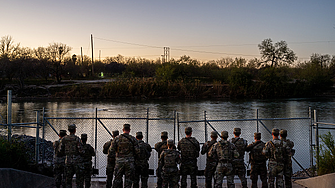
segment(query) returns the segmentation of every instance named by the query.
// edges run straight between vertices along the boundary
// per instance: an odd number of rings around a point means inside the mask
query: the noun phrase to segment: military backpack
[[[164,150],[164,168],[175,167],[177,166],[177,163],[176,158],[177,160],[176,154],[177,156],[176,151],[172,150]]]
[[[218,160],[221,161],[228,161],[232,160],[232,154],[231,147],[231,143],[225,140],[224,140],[217,142],[218,148],[217,147]]]
[[[286,154],[285,149],[283,142],[284,141],[280,141],[280,143],[275,143],[272,141],[270,141],[271,145],[272,145],[271,150],[272,156],[273,154],[273,159],[278,162],[284,162],[285,152]]]

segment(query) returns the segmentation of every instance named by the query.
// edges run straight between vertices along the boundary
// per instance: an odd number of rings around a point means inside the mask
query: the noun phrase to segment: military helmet
[[[281,129],[279,133],[280,135],[286,137],[287,135],[287,130],[283,129]]]
[[[221,137],[224,138],[228,138],[228,132],[226,131],[222,131],[221,133]]]
[[[172,139],[168,139],[167,144],[170,145],[174,145],[174,140]]]
[[[81,134],[81,139],[87,139],[87,135],[88,134],[85,133]]]
[[[123,127],[125,129],[130,129],[130,124],[124,124]]]
[[[261,133],[256,132],[255,134],[254,132],[254,137],[258,139],[261,139]]]
[[[272,134],[279,134],[279,129],[275,128],[272,129]]]
[[[143,138],[143,136],[142,132],[136,132],[136,137],[142,136]]]
[[[217,137],[218,135],[216,131],[212,131],[210,136],[213,137]]]
[[[164,131],[162,132],[161,133],[161,137],[168,137],[168,132]]]
[[[113,131],[112,130],[112,135],[115,137],[119,135],[119,131],[117,130]]]
[[[73,130],[77,128],[75,124],[72,124],[68,125],[68,130]]]
[[[234,133],[241,133],[241,129],[239,128],[234,128],[233,134]]]

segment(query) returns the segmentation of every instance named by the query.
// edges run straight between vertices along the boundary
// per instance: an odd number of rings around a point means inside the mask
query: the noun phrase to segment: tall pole
[[[81,46],[81,62],[83,65],[83,51]]]
[[[7,93],[7,116],[8,132],[8,141],[12,140],[11,139],[11,133],[12,135],[11,131],[12,117],[12,90],[8,90]]]
[[[101,50],[99,50],[99,60],[101,63]]]
[[[94,60],[93,57],[94,59],[93,52],[93,36],[91,33],[91,40],[92,54],[92,76],[94,76]]]

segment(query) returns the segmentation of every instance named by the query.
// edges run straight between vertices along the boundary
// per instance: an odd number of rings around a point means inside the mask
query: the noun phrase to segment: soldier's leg
[[[92,169],[92,164],[89,164],[85,166],[84,177],[85,184],[85,188],[89,188],[91,187],[91,183]]]
[[[212,178],[214,174],[212,173],[214,173],[213,170],[213,166],[209,164],[206,164],[204,175],[205,177],[205,187],[208,188],[212,188]],[[214,170],[215,172],[215,169]]]
[[[135,166],[135,174],[133,180],[133,188],[139,188],[139,184],[141,172],[141,166]]]
[[[277,168],[276,180],[277,188],[284,188],[283,175],[284,175],[283,172],[283,165],[278,165]]]
[[[276,163],[275,165],[274,163],[270,161],[268,164],[268,187],[270,188],[274,188],[274,183],[276,174],[275,167]]]
[[[131,188],[134,180],[135,172],[135,166],[134,161],[128,161],[124,164],[125,168],[125,178],[124,187],[127,188]]]
[[[252,164],[251,164],[250,179],[252,180],[252,184],[251,188],[257,188],[258,175],[259,169],[257,167],[259,166]]]
[[[244,166],[242,167],[237,169],[238,176],[241,182],[242,186],[242,188],[247,188],[247,180],[245,176],[246,172],[246,170]]]
[[[74,169],[73,165],[66,165],[65,175],[66,177],[66,188],[72,188],[72,180],[73,176],[75,173],[75,167]]]
[[[292,188],[292,179],[291,181],[292,173],[292,166],[288,165],[285,165],[284,170],[285,186],[287,188]]]
[[[222,188],[223,178],[224,174],[223,176],[223,168],[222,163],[218,163],[214,176],[214,187],[217,188]]]
[[[84,164],[78,164],[75,166],[76,170],[75,168],[76,178],[76,184],[77,186],[75,187],[79,188],[83,188],[84,186],[84,178],[85,168]]]
[[[122,180],[124,172],[124,163],[116,163],[115,166],[114,173],[115,171],[115,176],[113,182],[113,188],[118,188],[123,187],[123,180]]]
[[[226,165],[228,166],[226,166],[227,182],[227,187],[230,188],[235,188],[234,177],[235,174],[234,171],[232,164],[228,163]]]
[[[187,165],[182,163],[180,167],[181,179],[181,188],[186,188],[187,186],[187,174],[188,172]]]
[[[159,166],[156,170],[157,182],[157,188],[162,188],[162,180],[163,182],[162,178],[162,174],[161,176],[162,172],[162,170]]]
[[[110,188],[112,187],[113,175],[114,171],[115,163],[113,164],[108,164],[106,170],[107,179],[106,182],[106,188]]]
[[[190,173],[191,181],[191,188],[197,188],[197,172],[198,170],[197,163],[196,161],[192,163],[191,163],[188,168]]]
[[[162,180],[161,185],[159,185],[163,188],[168,188],[169,182],[169,176],[162,170],[160,173]]]
[[[259,172],[260,178],[262,182],[262,188],[268,188],[267,179],[267,173],[266,164],[265,162],[259,166]]]
[[[60,188],[62,179],[62,169],[60,164],[55,164],[54,168],[55,182],[57,188]]]
[[[143,167],[141,177],[141,188],[148,188],[148,184],[149,172],[149,164],[147,164]]]
[[[178,173],[174,173],[171,175],[170,182],[170,187],[174,188],[178,188],[179,187],[178,183],[180,178]]]

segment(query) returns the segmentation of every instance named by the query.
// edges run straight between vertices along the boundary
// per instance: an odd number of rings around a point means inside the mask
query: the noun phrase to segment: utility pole
[[[81,64],[83,64],[83,51],[81,46]]]
[[[93,52],[93,36],[91,33],[91,40],[92,54],[92,76],[94,76],[94,65]]]
[[[164,62],[168,62],[170,59],[170,48],[168,47],[164,47]]]
[[[101,50],[99,50],[99,62],[101,62]]]

